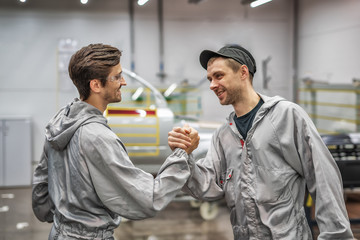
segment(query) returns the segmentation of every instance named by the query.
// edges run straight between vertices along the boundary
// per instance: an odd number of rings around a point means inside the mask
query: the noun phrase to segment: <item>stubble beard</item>
[[[121,92],[119,93],[118,94],[119,89],[118,88],[116,92],[113,96],[110,92],[106,92],[105,96],[104,97],[105,101],[107,101],[109,103],[116,103],[121,102],[122,98],[121,96]],[[118,96],[119,94],[119,98]]]
[[[223,91],[224,91],[226,95],[224,99],[222,100],[219,99],[221,105],[233,105],[235,103],[239,93],[238,93],[234,91],[230,91],[227,89],[223,89]]]

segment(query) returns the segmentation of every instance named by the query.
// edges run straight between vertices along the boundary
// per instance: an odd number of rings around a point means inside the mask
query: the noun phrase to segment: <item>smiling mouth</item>
[[[226,91],[218,91],[215,93],[219,98],[220,96],[221,95]]]

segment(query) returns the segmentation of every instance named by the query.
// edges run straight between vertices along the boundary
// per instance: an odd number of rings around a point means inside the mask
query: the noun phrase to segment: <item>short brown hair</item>
[[[106,79],[110,73],[112,68],[120,63],[121,51],[118,49],[109,45],[99,44],[91,44],[82,48],[72,55],[68,67],[69,75],[77,89],[82,100],[86,100],[90,94],[90,86],[89,84],[92,79],[99,79],[104,87],[106,84]]]
[[[231,58],[226,58],[218,56],[215,56],[210,58],[207,64],[208,65],[212,64],[217,58],[221,58],[225,59],[225,62],[228,67],[231,68],[234,73],[238,72],[242,64],[238,62]],[[249,71],[249,75],[251,84],[252,84],[253,78],[252,74]]]

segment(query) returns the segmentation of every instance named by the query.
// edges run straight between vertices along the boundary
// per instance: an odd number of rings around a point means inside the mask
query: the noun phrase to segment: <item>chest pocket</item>
[[[225,197],[228,207],[231,208],[235,206],[235,189],[234,184],[233,169],[227,169],[222,175],[220,180],[220,184],[222,188],[225,193]]]
[[[282,171],[270,170],[260,166],[255,166],[255,168],[257,183],[256,191],[257,201],[260,203],[271,203],[275,202],[279,200],[286,190],[286,186],[284,186],[284,182],[283,178],[286,174],[286,173]]]

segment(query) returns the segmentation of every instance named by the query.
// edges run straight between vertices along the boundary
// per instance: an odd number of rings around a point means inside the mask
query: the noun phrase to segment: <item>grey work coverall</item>
[[[224,197],[231,212],[230,218],[233,228],[235,240],[251,239],[264,240],[277,239],[298,240],[313,239],[304,212],[304,201],[306,185],[316,205],[315,214],[320,231],[319,239],[353,239],[343,197],[342,179],[336,163],[321,138],[311,120],[303,109],[297,105],[279,97],[269,97],[259,94],[264,103],[257,113],[252,126],[245,141],[240,134],[233,119],[234,112],[229,115],[228,122],[220,127],[213,136],[211,146],[205,158],[191,165],[191,176],[183,190],[195,197],[204,200],[216,200]]]
[[[120,140],[110,129],[105,118],[98,109],[82,101],[76,99],[59,111],[46,127],[46,139],[41,160],[34,173],[32,198],[33,210],[38,219],[42,221],[54,222],[49,239],[69,240],[74,239],[112,239],[114,229],[120,224],[121,216],[130,219],[142,219],[154,216],[170,202],[182,188],[190,174],[188,163],[189,156],[184,150],[178,149],[166,160],[155,179],[152,175],[136,168],[130,160],[124,146]]]

